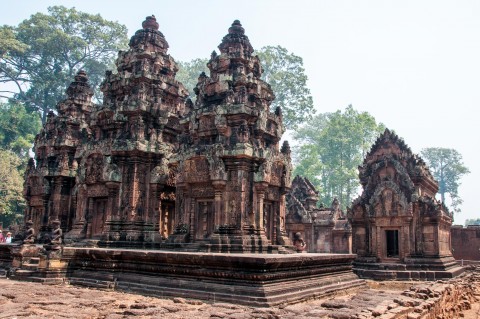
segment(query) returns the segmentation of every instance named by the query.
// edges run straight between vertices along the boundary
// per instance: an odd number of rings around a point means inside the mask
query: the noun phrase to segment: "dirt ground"
[[[198,300],[179,298],[163,299],[120,292],[91,289],[68,285],[44,285],[37,283],[16,281],[0,278],[0,318],[109,318],[186,318],[190,319],[199,318],[282,318],[291,319],[312,318],[355,319],[370,318],[391,318],[392,313],[401,313],[408,308],[410,297],[406,297],[401,293],[406,289],[414,290],[416,283],[370,283],[369,288],[352,293],[327,299],[312,300],[297,304],[266,308],[254,308],[224,303],[206,303]],[[461,314],[465,319],[479,319],[480,305],[478,299],[471,309]]]

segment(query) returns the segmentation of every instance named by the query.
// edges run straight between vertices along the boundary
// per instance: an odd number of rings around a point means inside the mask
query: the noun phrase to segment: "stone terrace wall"
[[[459,225],[454,225],[451,229],[451,236],[453,255],[457,260],[471,260],[480,261],[480,226],[476,225],[470,225],[465,228]]]

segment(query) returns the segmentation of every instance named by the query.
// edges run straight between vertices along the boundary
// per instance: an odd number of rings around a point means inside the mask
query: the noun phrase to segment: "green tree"
[[[5,85],[4,84],[0,90],[0,97],[7,98],[11,97],[14,94],[22,89],[22,85],[25,83],[27,78],[24,69],[17,67],[12,59],[12,56],[17,56],[23,54],[28,47],[28,46],[19,41],[15,37],[15,32],[13,28],[5,25],[6,26],[0,26],[0,84],[12,83],[11,88]]]
[[[283,116],[283,121],[287,129],[295,129],[299,124],[311,119],[315,111],[310,91],[307,86],[307,76],[306,76],[302,58],[291,53],[286,49],[280,46],[266,46],[256,52],[260,59],[264,71],[262,75],[262,79],[271,85],[276,97],[271,106],[273,112],[277,107],[281,107]],[[193,90],[198,81],[199,74],[202,72],[208,74],[207,59],[195,59],[188,62],[179,62],[179,70],[177,73],[176,79],[183,83],[190,93],[190,97],[195,97]]]
[[[295,164],[294,174],[306,176],[316,187],[319,191],[321,200],[328,205],[337,197],[343,208],[349,205],[352,199],[357,193],[359,188],[358,169],[372,144],[385,128],[383,124],[376,122],[375,118],[367,112],[358,112],[350,105],[343,111],[315,115],[313,120],[300,127],[293,137],[300,143],[296,148],[298,155],[294,158]]]
[[[303,59],[295,54],[289,52],[286,48],[279,46],[265,46],[256,52],[260,59],[264,71],[262,75],[262,79],[271,85],[276,97],[271,106],[272,110],[281,107],[284,123],[287,129],[296,129],[299,124],[312,119],[312,116],[315,112],[313,101],[310,91],[307,85],[308,78],[303,67]]]
[[[190,98],[195,99],[195,94],[193,90],[196,86],[198,82],[198,78],[201,73],[204,72],[208,75],[208,66],[207,68],[208,59],[202,59],[198,58],[187,62],[178,61],[179,69],[176,75],[176,79],[182,83],[188,91],[190,95]]]
[[[441,201],[445,203],[446,195],[449,195],[451,204],[450,205],[454,212],[459,212],[461,211],[459,207],[463,202],[463,201],[458,194],[458,188],[460,185],[460,180],[463,175],[470,173],[469,169],[464,165],[462,155],[454,149],[446,148],[426,148],[421,150],[421,154],[428,164],[433,175],[439,184],[439,188],[438,192],[441,197]]]
[[[56,103],[63,98],[66,86],[70,83],[78,70],[83,69],[89,74],[89,78],[93,86],[97,87],[102,80],[106,69],[111,66],[114,59],[117,55],[118,50],[126,47],[127,39],[127,30],[124,25],[106,20],[99,15],[94,15],[78,11],[74,8],[69,9],[62,6],[48,7],[48,14],[37,13],[22,22],[16,27],[3,27],[4,40],[12,43],[12,32],[15,40],[3,57],[0,66],[0,73],[2,77],[16,84],[18,90],[14,97],[23,102],[31,109],[39,112],[42,116],[42,122],[45,122],[47,112],[55,107]],[[23,52],[19,52],[19,48],[23,48]],[[99,94],[97,89],[97,99]]]
[[[39,117],[36,114],[28,113],[23,105],[12,102],[10,103],[0,103],[0,147],[6,150],[12,151],[22,159],[26,159],[30,148],[31,148],[36,134],[40,131],[41,125]]]
[[[22,171],[20,168],[22,162],[18,156],[11,151],[2,149],[0,147],[0,221],[2,221],[5,226],[20,222],[22,218],[23,210],[25,206],[25,202],[22,194],[23,190],[23,182]]]

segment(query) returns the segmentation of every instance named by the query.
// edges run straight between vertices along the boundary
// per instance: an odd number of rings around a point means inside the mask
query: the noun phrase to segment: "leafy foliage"
[[[208,73],[208,66],[207,68],[208,59],[202,59],[198,58],[192,60],[188,62],[183,62],[181,61],[177,62],[179,66],[179,70],[176,75],[176,80],[180,81],[185,87],[188,91],[190,95],[190,98],[195,99],[195,94],[193,90],[197,84],[199,75],[203,72]]]
[[[442,202],[445,203],[446,195],[449,195],[451,202],[450,206],[452,207],[454,212],[461,212],[459,207],[463,202],[463,201],[458,194],[458,188],[460,184],[460,180],[463,175],[470,173],[469,169],[464,165],[462,155],[454,149],[446,148],[426,148],[421,151],[422,157],[426,160],[434,177],[439,182],[439,189],[438,193],[440,194]]]
[[[16,39],[14,29],[9,26],[5,25],[0,27],[0,57],[4,57],[7,53],[22,53],[29,47]]]
[[[4,82],[9,81],[17,85],[16,99],[23,102],[31,109],[40,112],[44,123],[47,114],[63,96],[66,87],[72,80],[78,70],[83,69],[89,74],[90,82],[97,88],[104,76],[105,71],[112,63],[119,49],[126,47],[127,39],[127,30],[125,26],[118,23],[105,20],[99,15],[94,15],[78,11],[74,8],[70,9],[60,6],[48,7],[48,14],[37,13],[22,22],[16,27],[2,27],[0,42],[6,41],[10,44],[1,58],[0,69],[0,75]],[[99,90],[95,96],[99,98]]]
[[[294,174],[306,176],[319,191],[320,198],[326,204],[330,204],[336,196],[344,209],[348,205],[359,190],[358,169],[371,146],[378,136],[385,128],[383,124],[376,122],[375,118],[366,112],[358,112],[350,105],[342,112],[319,114],[311,121],[299,128],[294,137],[300,144],[296,147],[297,155],[294,159],[296,164]]]
[[[18,223],[21,219],[23,210],[25,206],[25,202],[22,195],[23,187],[23,181],[22,172],[19,168],[22,162],[16,154],[8,150],[0,149],[0,221],[2,221],[4,225],[9,225],[16,222]]]
[[[315,111],[311,94],[307,84],[308,79],[303,66],[303,59],[295,54],[289,52],[286,48],[279,46],[267,46],[262,48],[256,53],[259,57],[264,71],[262,75],[262,79],[271,85],[276,97],[271,106],[272,110],[281,107],[285,126],[289,129],[295,129],[300,124],[311,119]]]
[[[35,135],[40,131],[41,125],[39,116],[36,114],[28,113],[23,105],[16,103],[0,103],[0,147],[13,152],[20,158],[25,159],[34,141]]]

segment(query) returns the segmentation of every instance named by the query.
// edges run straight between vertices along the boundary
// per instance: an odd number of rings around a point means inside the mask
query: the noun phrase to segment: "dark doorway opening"
[[[398,234],[398,230],[386,230],[387,248],[387,257],[393,257],[391,258],[399,257],[399,245]]]

